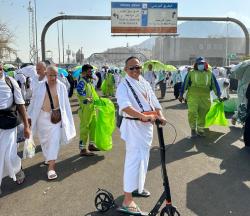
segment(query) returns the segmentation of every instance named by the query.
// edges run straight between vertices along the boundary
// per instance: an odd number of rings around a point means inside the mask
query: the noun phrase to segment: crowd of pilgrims
[[[4,71],[3,63],[0,63],[0,70],[3,74],[0,80],[0,117],[2,113],[1,111],[15,104],[22,120],[21,124],[17,123],[17,129],[0,127],[0,140],[6,141],[4,146],[1,142],[0,149],[0,187],[3,177],[10,176],[18,184],[22,184],[25,178],[21,165],[21,160],[17,153],[17,147],[16,143],[20,143],[36,134],[39,140],[43,153],[45,159],[44,164],[48,166],[47,177],[50,180],[57,178],[55,162],[57,159],[61,143],[69,143],[76,135],[75,126],[70,105],[69,98],[75,95],[78,97],[80,108],[78,112],[80,120],[80,138],[79,147],[81,156],[92,156],[97,155],[93,152],[100,150],[95,146],[93,136],[95,124],[94,118],[90,118],[95,111],[91,103],[94,94],[101,94],[107,97],[114,97],[116,88],[122,80],[124,73],[121,69],[104,66],[99,69],[93,69],[93,66],[86,64],[82,66],[82,71],[78,76],[74,76],[74,72],[70,69],[67,70],[67,75],[59,72],[58,68],[52,65],[48,65],[44,62],[39,62],[37,65],[25,64],[11,73]],[[183,90],[183,84],[187,75],[192,68],[187,66],[173,73],[166,71],[154,71],[153,66],[149,65],[147,69],[143,74],[145,80],[148,81],[153,91],[160,90],[160,99],[164,99],[168,88],[173,88],[174,92],[173,97],[176,99],[182,97],[186,100]],[[225,98],[229,98],[229,89],[230,83],[227,72],[223,74],[215,67],[213,73],[217,80],[221,93],[220,97]],[[60,109],[60,116],[54,124],[51,121],[50,111]],[[211,93],[211,101],[217,97],[214,93]],[[21,108],[24,104],[24,109]]]

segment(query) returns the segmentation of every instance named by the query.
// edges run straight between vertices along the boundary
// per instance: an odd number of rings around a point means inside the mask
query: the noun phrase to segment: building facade
[[[208,61],[211,65],[216,66],[230,65],[230,64],[239,62],[245,54],[245,38],[193,38],[171,37],[157,37],[155,43],[153,50],[153,58],[158,59],[163,62],[168,64],[179,65],[189,65],[193,64],[196,57],[199,56],[204,56]]]

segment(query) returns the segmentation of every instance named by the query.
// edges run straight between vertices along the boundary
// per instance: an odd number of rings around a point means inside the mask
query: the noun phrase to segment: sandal
[[[118,211],[125,214],[134,215],[146,216],[149,214],[146,212],[142,212],[138,206],[137,205],[135,206],[123,206],[125,205],[122,206],[116,210],[118,210]]]
[[[96,156],[96,154],[90,151],[86,150],[81,150],[80,152],[80,156]]]
[[[43,164],[43,165],[48,166],[49,164],[49,162],[48,161],[44,161]]]
[[[90,144],[88,148],[89,151],[100,151],[95,145],[91,144]]]
[[[58,177],[55,171],[56,170],[49,170],[47,174],[48,178],[48,180],[53,180],[57,178]]]
[[[24,182],[25,178],[25,175],[22,169],[16,174],[16,182],[19,186],[20,185]]]

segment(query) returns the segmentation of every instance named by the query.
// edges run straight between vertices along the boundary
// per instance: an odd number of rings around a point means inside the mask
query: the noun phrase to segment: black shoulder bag
[[[9,77],[5,77],[5,80],[6,84],[10,87],[13,97],[13,103],[11,106],[11,107],[1,110],[0,111],[0,129],[10,129],[14,128],[20,124],[21,122],[20,118],[18,114],[17,107],[15,103],[14,94],[14,87]]]
[[[46,84],[46,88],[48,93],[49,98],[51,107],[51,122],[54,124],[56,124],[61,121],[61,114],[60,109],[55,109],[54,106],[50,90],[47,82],[44,84]]]

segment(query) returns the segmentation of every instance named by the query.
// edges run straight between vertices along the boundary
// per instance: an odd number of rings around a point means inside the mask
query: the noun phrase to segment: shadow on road
[[[229,127],[231,131],[227,134],[211,131],[208,132],[206,138],[186,139],[181,140],[173,145],[167,146],[166,157],[166,163],[168,163],[198,154],[203,153],[207,155],[210,159],[215,158],[222,160],[219,173],[208,173],[192,181],[187,184],[187,207],[195,213],[195,215],[209,216],[214,215],[248,215],[250,211],[249,201],[250,199],[250,148],[249,149],[245,147],[241,149],[233,144],[234,142],[239,140],[242,135],[242,128]],[[149,166],[149,171],[160,165],[160,153],[158,147],[151,148],[151,154]]]
[[[122,205],[122,203],[124,196],[122,195],[118,197],[115,200],[115,204],[117,205],[113,208],[112,208],[106,212],[104,213],[99,212],[97,211],[88,213],[83,216],[102,216],[100,215],[109,216],[124,216],[127,214],[120,213],[117,211],[117,207]]]
[[[7,176],[4,180],[3,178],[2,187],[2,194],[0,197],[3,197],[9,194],[14,193],[17,191],[21,190],[34,184],[41,180],[47,181],[47,175],[46,177],[47,170],[47,166],[39,164],[29,167],[25,169],[24,170],[26,177],[25,181],[22,185],[18,185],[9,178]],[[54,180],[59,182],[73,174],[79,171],[87,168],[97,163],[102,160],[104,160],[104,156],[84,157],[80,157],[76,154],[75,156],[59,162],[56,165],[56,170],[58,174],[58,180]]]
[[[158,98],[159,102],[162,103],[174,101],[177,99],[166,99]]]
[[[206,137],[200,138],[199,137],[191,139],[192,138],[185,138],[175,143],[170,145],[166,145],[166,163],[170,163],[174,161],[183,159],[197,154],[204,153],[211,157],[223,159],[229,155],[234,149],[238,149],[237,147],[230,145],[241,138],[242,134],[242,129],[234,127],[229,127],[230,131],[226,134],[214,131],[210,131],[206,132]],[[149,170],[155,169],[156,167],[160,166],[160,154],[159,147],[155,146],[155,147],[151,148],[149,166]]]
[[[179,104],[175,104],[170,106],[166,106],[165,109],[169,109],[182,110],[186,110],[187,108],[187,104],[183,103],[177,103]]]
[[[183,139],[174,144],[167,145],[165,146],[166,150],[166,163],[170,163],[174,161],[189,157],[199,153],[192,151],[188,151],[194,147],[194,145],[193,140],[189,139],[190,138],[186,138],[184,139]],[[161,166],[160,155],[160,150],[158,146],[153,146],[155,147],[151,148],[150,154],[150,158],[148,170],[152,170],[158,167],[159,166]]]
[[[249,215],[250,208],[249,204],[250,196],[249,184],[250,178],[250,150],[245,148],[240,149],[237,147],[231,144],[240,137],[234,136],[233,135],[236,130],[241,137],[241,129],[232,127],[230,133],[224,135],[210,148],[206,148],[201,144],[199,145],[198,150],[210,156],[222,159],[220,166],[220,173],[208,173],[188,183],[187,188],[187,207],[198,215],[208,216],[211,215]]]

